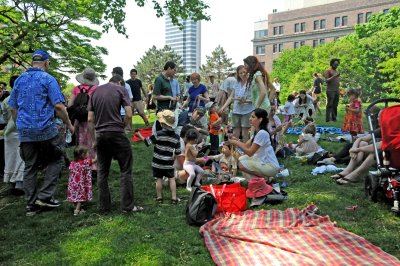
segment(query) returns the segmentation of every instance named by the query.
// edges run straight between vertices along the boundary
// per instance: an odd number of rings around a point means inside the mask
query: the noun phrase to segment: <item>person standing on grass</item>
[[[87,147],[77,145],[74,150],[74,161],[72,161],[69,167],[69,175],[67,195],[67,201],[75,203],[76,207],[73,213],[74,216],[85,213],[85,211],[82,206],[82,202],[92,201],[92,182],[91,165],[94,163],[95,159],[93,160],[89,158],[89,151]]]
[[[74,128],[68,116],[64,102],[64,98],[57,81],[54,77],[47,73],[50,65],[49,56],[44,50],[36,50],[32,56],[32,67],[18,77],[14,84],[8,104],[12,108],[11,113],[16,125],[20,141],[20,154],[25,163],[23,187],[25,192],[27,202],[26,211],[26,216],[31,216],[36,214],[40,210],[40,206],[54,208],[60,206],[60,202],[53,198],[56,188],[58,178],[62,169],[63,159],[64,145],[59,143],[58,130],[55,122],[54,111],[67,126],[71,133],[74,133]],[[43,166],[47,166],[43,180],[43,184],[38,192],[37,177],[40,162]]]
[[[144,112],[144,107],[142,98],[141,94],[142,92],[145,97],[147,103],[147,95],[142,85],[142,84],[141,80],[136,77],[137,75],[137,70],[135,69],[131,69],[130,72],[130,79],[125,81],[125,83],[129,85],[131,89],[132,97],[132,113],[136,109],[138,113],[141,117],[145,123],[145,127],[149,127],[150,125],[146,116]]]
[[[194,180],[194,186],[197,187],[201,186],[200,182],[204,173],[204,171],[200,166],[196,164],[196,158],[199,152],[197,145],[199,135],[198,131],[194,129],[189,129],[186,134],[185,137],[186,146],[185,144],[185,160],[183,166],[183,168],[189,175],[187,182],[186,188],[188,191],[192,191],[192,184]]]
[[[326,112],[326,123],[331,121],[335,122],[337,119],[337,109],[339,101],[340,91],[339,86],[340,88],[340,73],[336,70],[340,63],[340,59],[332,59],[330,62],[330,68],[326,70],[325,75],[325,80],[327,85],[327,89],[326,93],[327,97]]]
[[[123,81],[121,84],[126,90],[128,94],[130,101],[134,100],[133,99],[132,91],[130,85],[126,83]],[[123,77],[123,69],[120,67],[114,67],[112,71],[112,76],[118,75],[122,77]],[[125,112],[126,114],[124,107],[121,107],[120,112],[122,122],[123,120],[124,122]],[[129,130],[131,129],[132,123],[132,122],[128,124],[130,125],[125,125],[128,127],[125,129]],[[132,113],[133,115],[133,111],[132,109]]]
[[[163,130],[158,131],[150,137],[144,138],[139,131],[135,131],[135,135],[145,142],[146,146],[154,145],[154,150],[152,162],[153,177],[156,178],[156,195],[157,193],[156,201],[161,204],[163,201],[162,189],[163,185],[163,177],[168,177],[171,194],[171,204],[178,204],[180,201],[176,194],[176,185],[174,167],[175,156],[181,154],[180,137],[176,134],[172,128],[175,122],[175,118],[174,113],[170,110],[165,110],[157,113],[158,120]]]
[[[124,82],[122,76],[115,75],[111,78],[109,83],[97,87],[90,98],[88,106],[88,123],[92,137],[96,140],[95,144],[97,156],[98,172],[98,178],[97,182],[99,193],[99,208],[101,212],[107,212],[111,211],[111,196],[108,184],[108,177],[112,159],[117,159],[120,169],[121,210],[126,213],[143,211],[142,207],[134,205],[134,196],[132,176],[132,165],[133,161],[131,145],[129,140],[125,134],[124,129],[129,128],[132,118],[132,112],[131,103],[126,89],[120,85]],[[124,122],[121,120],[120,111],[121,105],[126,113]]]

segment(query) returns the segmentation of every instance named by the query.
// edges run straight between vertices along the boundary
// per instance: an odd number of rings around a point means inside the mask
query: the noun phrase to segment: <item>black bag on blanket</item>
[[[186,220],[189,225],[195,225],[200,226],[206,223],[212,219],[217,209],[217,202],[215,198],[212,194],[197,187],[193,187],[186,207]]]
[[[311,158],[309,158],[307,162],[312,165],[316,165],[318,161],[322,160],[328,157],[329,152],[325,150],[321,150],[323,151],[315,152]]]

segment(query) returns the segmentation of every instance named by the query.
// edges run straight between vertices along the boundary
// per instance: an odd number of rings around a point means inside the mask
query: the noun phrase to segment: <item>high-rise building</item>
[[[254,26],[253,53],[265,67],[268,72],[272,71],[272,65],[274,60],[278,58],[281,52],[286,49],[295,49],[301,46],[306,45],[315,47],[325,43],[334,41],[341,37],[352,33],[356,24],[367,23],[372,13],[387,12],[392,7],[400,5],[400,0],[292,0],[285,0],[286,11],[281,11],[273,10],[273,13],[269,14],[267,20],[256,22]]]
[[[170,46],[176,53],[182,57],[183,63],[183,67],[187,75],[193,72],[198,72],[201,64],[201,26],[200,21],[196,22],[190,19],[186,20],[179,19],[179,22],[183,25],[183,29],[181,31],[178,26],[173,25],[171,18],[167,14],[165,22],[165,33],[166,45]]]

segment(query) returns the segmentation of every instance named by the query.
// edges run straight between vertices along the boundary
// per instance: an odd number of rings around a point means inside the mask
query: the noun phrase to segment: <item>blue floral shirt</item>
[[[29,68],[26,72],[21,75],[15,82],[9,101],[9,106],[17,110],[18,111],[16,123],[16,127],[19,134],[19,138],[21,142],[34,142],[47,140],[53,138],[58,135],[58,130],[54,120],[55,105],[65,101],[56,79],[46,72],[39,68]]]

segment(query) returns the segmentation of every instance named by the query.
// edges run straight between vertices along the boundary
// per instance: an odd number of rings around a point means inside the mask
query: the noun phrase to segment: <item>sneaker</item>
[[[27,205],[26,208],[26,216],[29,216],[27,217],[33,216],[40,211],[40,207],[39,206],[35,204],[36,205]]]
[[[39,205],[39,206],[55,208],[60,206],[60,202],[58,200],[52,199],[48,200],[38,199],[35,201],[35,204]]]

